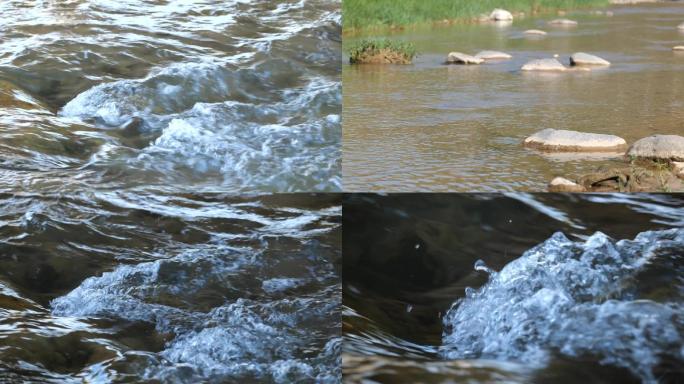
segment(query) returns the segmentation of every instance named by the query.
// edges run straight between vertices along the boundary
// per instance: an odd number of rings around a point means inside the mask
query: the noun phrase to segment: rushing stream
[[[340,2],[336,0],[279,1],[261,0],[117,0],[5,0],[0,4],[0,182],[34,191],[37,187],[63,191],[93,186],[116,189],[154,184],[186,190],[253,191],[340,191],[341,86],[340,81]]]
[[[344,199],[344,227],[343,372],[350,382],[458,382],[481,383],[501,382],[540,383],[679,383],[684,378],[684,200],[678,195],[577,195],[355,195]]]
[[[620,164],[614,157],[550,156],[521,147],[522,140],[536,132],[548,128],[618,135],[630,143],[653,134],[684,134],[684,53],[671,51],[673,46],[684,44],[684,33],[676,28],[684,19],[684,1],[652,4],[609,7],[613,17],[586,11],[572,12],[565,16],[579,22],[576,27],[558,28],[546,24],[557,15],[544,15],[517,19],[510,25],[492,23],[412,28],[391,33],[389,38],[413,42],[420,53],[412,65],[343,65],[344,88],[344,184],[347,191],[463,191],[543,191],[554,176],[576,177],[593,172],[599,167]],[[587,52],[605,58],[613,64],[608,68],[556,74],[522,73],[519,68],[531,59],[550,58],[556,53],[567,66],[569,56],[576,52]],[[447,54],[453,50],[473,54],[483,50],[498,50],[511,54],[513,59],[472,66],[443,66]],[[522,32],[528,29],[542,29],[549,33],[545,36],[525,36]],[[345,45],[366,36],[345,36]]]
[[[70,197],[27,195],[0,197],[0,381],[48,383],[163,382],[175,383],[274,382],[340,382],[341,229],[340,225],[341,203],[338,195],[289,195],[238,197],[215,195],[163,197],[130,193],[82,193]]]

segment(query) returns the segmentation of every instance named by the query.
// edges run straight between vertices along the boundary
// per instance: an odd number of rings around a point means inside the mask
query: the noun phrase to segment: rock
[[[583,186],[562,177],[555,177],[548,185],[548,192],[569,192],[573,193],[582,192],[586,192],[586,190]]]
[[[508,59],[512,58],[512,56],[506,53],[497,51],[491,51],[485,50],[487,51],[482,51],[476,54],[474,57],[479,58],[485,60]]]
[[[547,35],[547,32],[540,30],[535,29],[531,29],[523,32],[524,34],[531,35]]]
[[[501,9],[494,9],[491,13],[490,15],[490,19],[497,21],[509,21],[513,20],[513,15],[508,11]]]
[[[549,25],[566,26],[576,26],[578,23],[576,21],[567,19],[556,19],[548,22]]]
[[[40,102],[18,87],[11,83],[0,79],[0,108],[36,109],[46,112],[47,110],[47,106]]]
[[[674,174],[678,177],[684,179],[684,162],[672,162],[672,169]]]
[[[469,55],[458,52],[450,52],[447,58],[447,64],[481,64],[484,60],[484,59]]]
[[[616,152],[625,150],[627,144],[625,140],[617,136],[604,134],[587,133],[574,131],[549,129],[545,129],[532,135],[524,140],[524,146],[549,151],[580,152]]]
[[[684,51],[684,45],[682,46],[676,46],[672,48],[674,52],[675,51]]]
[[[631,146],[627,152],[627,156],[634,158],[639,158],[659,160],[684,161],[684,137],[676,135],[653,135],[648,137],[640,139]]]
[[[577,52],[570,57],[570,61],[571,65],[576,66],[586,65],[599,66],[609,66],[611,63],[606,60],[594,55],[589,54],[582,52]]]
[[[684,22],[680,24],[679,24],[677,28],[680,30],[684,30]]]
[[[555,58],[550,59],[539,59],[533,60],[525,64],[521,69],[524,71],[564,71],[568,69]]]

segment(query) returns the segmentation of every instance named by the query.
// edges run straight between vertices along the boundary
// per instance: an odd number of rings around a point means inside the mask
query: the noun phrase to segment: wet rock
[[[492,20],[499,21],[509,21],[513,20],[513,15],[508,11],[501,9],[494,9],[490,15],[490,19]]]
[[[523,32],[524,34],[529,35],[547,35],[547,32],[540,30],[535,29],[531,29]]]
[[[588,133],[564,130],[544,129],[525,139],[523,144],[528,147],[551,151],[590,152],[617,152],[626,149],[626,141],[618,136],[603,134]]]
[[[627,152],[627,156],[636,159],[647,159],[673,161],[684,161],[684,137],[676,135],[654,135],[639,140],[632,145]]]
[[[680,24],[679,24],[677,28],[680,30],[684,30],[684,22]]]
[[[574,193],[579,192],[586,192],[586,189],[581,185],[562,177],[556,177],[549,183],[548,188],[548,192],[570,192]]]
[[[684,51],[684,45],[680,46],[675,46],[671,49],[674,51]]]
[[[565,71],[568,69],[560,62],[554,58],[549,58],[545,59],[539,59],[533,60],[525,64],[522,68],[523,71]]]
[[[502,52],[485,50],[487,51],[482,51],[476,54],[474,57],[486,60],[508,59],[512,58],[513,57],[509,54]]]
[[[477,57],[465,54],[458,52],[450,52],[447,58],[447,64],[481,64],[484,60],[484,59]]]
[[[549,25],[560,26],[576,26],[578,23],[576,21],[567,19],[556,19],[548,22]]]
[[[611,63],[606,60],[594,55],[589,54],[582,52],[577,52],[570,57],[570,61],[571,65],[576,66],[586,65],[595,66],[609,66]]]

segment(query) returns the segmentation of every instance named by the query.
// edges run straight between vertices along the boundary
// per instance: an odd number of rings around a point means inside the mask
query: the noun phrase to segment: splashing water
[[[682,257],[678,250],[684,247],[684,228],[660,231],[643,232],[634,239],[615,242],[600,232],[591,236],[584,242],[573,242],[560,232],[508,264],[499,272],[490,271],[489,282],[455,303],[443,319],[445,328],[440,353],[444,359],[484,358],[519,361],[542,368],[550,361],[554,352],[570,357],[595,356],[601,363],[627,368],[646,382],[655,383],[660,366],[666,359],[684,361],[684,319],[680,288],[676,296],[663,298],[645,297],[638,287],[637,276],[652,266],[669,259],[678,260]],[[478,262],[475,269],[487,271],[483,263]]]

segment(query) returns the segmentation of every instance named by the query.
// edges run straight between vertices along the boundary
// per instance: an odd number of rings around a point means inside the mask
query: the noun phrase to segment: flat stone
[[[588,133],[565,130],[557,130],[548,128],[538,132],[529,137],[524,140],[524,145],[527,147],[535,148],[547,151],[576,152],[616,152],[625,150],[627,144],[625,140],[617,136],[604,134]]]
[[[682,46],[675,46],[672,48],[674,52],[675,51],[684,51],[684,45]]]
[[[568,69],[565,66],[555,58],[549,58],[545,59],[539,59],[533,60],[525,64],[521,69],[524,71],[564,71]]]
[[[627,152],[628,157],[661,160],[684,161],[684,137],[676,135],[653,135],[636,141]]]
[[[481,64],[484,60],[484,59],[477,57],[458,52],[450,52],[447,58],[447,64]]]
[[[547,35],[547,32],[543,31],[544,30],[531,29],[523,32],[524,34],[531,35]]]
[[[604,59],[594,55],[589,54],[582,52],[577,52],[570,57],[570,61],[571,65],[576,66],[586,65],[601,66],[609,66],[611,63]]]
[[[569,192],[573,193],[582,192],[586,192],[586,188],[581,185],[562,177],[555,177],[548,185],[548,192]]]
[[[497,21],[509,21],[513,20],[513,15],[508,11],[501,9],[494,9],[491,13],[490,15],[490,19]]]
[[[509,54],[503,52],[486,50],[480,52],[475,55],[474,56],[474,57],[486,60],[508,59],[512,58],[513,57]]]
[[[578,23],[576,21],[567,19],[556,19],[548,22],[549,25],[569,26],[576,26]]]

